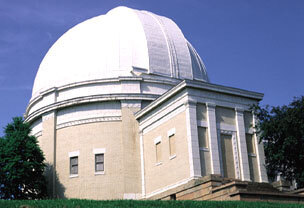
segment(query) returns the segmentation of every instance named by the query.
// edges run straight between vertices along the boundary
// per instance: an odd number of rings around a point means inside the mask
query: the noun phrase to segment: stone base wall
[[[278,190],[268,183],[262,183],[243,181],[232,179],[224,178],[218,175],[210,175],[198,179],[194,179],[190,181],[186,184],[180,186],[157,195],[153,196],[147,199],[149,200],[207,200],[222,201],[226,200],[257,201],[275,202],[296,203],[304,203],[304,196],[299,194],[287,193],[282,192]]]

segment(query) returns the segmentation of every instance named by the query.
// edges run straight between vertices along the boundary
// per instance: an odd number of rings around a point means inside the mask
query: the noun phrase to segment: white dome
[[[207,75],[204,65],[199,56],[189,42],[186,40],[178,26],[171,20],[165,17],[159,16],[147,11],[141,11],[124,7],[118,7],[111,10],[105,15],[101,15],[82,22],[65,33],[50,49],[42,61],[35,79],[32,94],[32,99],[40,94],[39,93],[54,87],[59,87],[70,84],[87,81],[125,76],[133,76],[139,71],[145,74],[151,74],[180,79],[196,79],[204,81],[208,81]]]

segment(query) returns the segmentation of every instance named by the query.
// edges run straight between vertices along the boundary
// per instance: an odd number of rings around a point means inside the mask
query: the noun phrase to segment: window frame
[[[170,160],[175,158],[177,153],[176,154],[177,150],[176,152],[176,130],[177,129],[174,128],[170,129],[167,133],[168,140],[169,146],[169,158]],[[172,145],[174,145],[175,147],[175,152],[173,155],[172,152],[172,148],[171,150]],[[172,140],[173,137],[175,139],[174,144],[172,144],[171,140]]]
[[[69,161],[69,177],[71,178],[78,177],[79,173],[79,150],[77,151],[70,152],[68,153]],[[73,173],[72,171],[72,167],[76,167],[75,166],[77,167],[77,173]],[[77,158],[77,164],[72,164],[72,160],[74,159]]]
[[[104,173],[105,167],[104,168],[105,154],[103,153],[97,153],[93,156],[95,156],[95,174],[100,173]],[[102,164],[103,165],[103,169],[101,170],[97,170],[97,166],[98,164]],[[97,161],[97,158],[98,156],[102,156],[102,161]]]
[[[156,165],[161,165],[162,163],[162,151],[161,142],[162,144],[161,136],[158,137],[154,139],[155,151],[155,159]],[[159,147],[160,151],[159,151],[161,155],[160,154],[160,158],[158,157],[159,155],[157,149],[157,145],[161,145]]]
[[[97,175],[104,175],[105,173],[106,165],[105,167],[106,161],[106,149],[104,148],[95,148],[94,150],[93,148],[94,160],[94,174]],[[103,155],[103,161],[99,163],[103,163],[103,169],[102,171],[98,171],[97,168],[97,163],[96,159],[98,159],[95,157],[99,155]]]

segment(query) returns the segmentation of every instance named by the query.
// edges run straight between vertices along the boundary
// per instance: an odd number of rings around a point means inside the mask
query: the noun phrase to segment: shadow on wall
[[[58,174],[54,168],[55,167],[51,164],[47,163],[46,162],[45,175],[47,183],[47,190],[49,198],[66,198],[64,194],[65,192],[65,188],[58,178]],[[54,187],[53,183],[55,183],[55,187]],[[52,190],[55,188],[55,192]]]

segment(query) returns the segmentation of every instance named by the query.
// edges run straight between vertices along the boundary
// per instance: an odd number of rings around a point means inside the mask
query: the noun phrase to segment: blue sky
[[[15,116],[21,116],[24,112],[31,95],[32,85],[40,63],[48,50],[62,34],[75,25],[89,18],[102,14],[115,7],[122,5],[138,9],[147,10],[173,19],[182,30],[185,36],[197,50],[206,65],[208,74],[212,83],[240,88],[264,93],[265,95],[262,105],[268,104],[274,106],[287,104],[296,96],[304,95],[304,39],[304,0],[172,0],[0,0],[0,136],[4,126]]]

